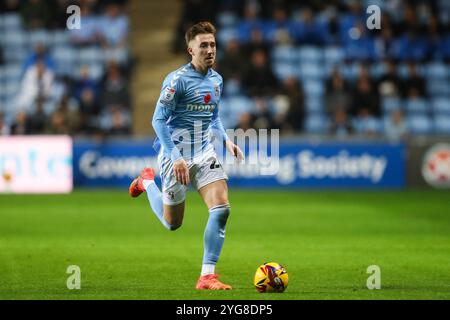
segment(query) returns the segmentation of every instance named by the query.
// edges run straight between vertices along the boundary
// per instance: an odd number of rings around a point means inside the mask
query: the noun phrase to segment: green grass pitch
[[[355,192],[319,191],[230,191],[232,210],[227,228],[227,237],[217,269],[223,281],[232,285],[235,290],[222,292],[195,291],[194,287],[200,271],[203,248],[203,230],[207,220],[207,212],[197,193],[188,193],[184,225],[175,232],[165,230],[150,210],[145,194],[137,199],[129,198],[126,190],[78,190],[69,195],[0,195],[0,299],[274,299],[450,299],[450,197],[447,191],[418,190],[412,191],[359,191]],[[283,294],[260,294],[253,288],[253,275],[259,264],[273,260],[284,265],[289,273],[289,286]],[[78,265],[81,269],[81,290],[69,290],[66,286],[68,265]],[[366,281],[370,275],[366,272],[368,265],[378,265],[381,269],[381,290],[367,290]]]

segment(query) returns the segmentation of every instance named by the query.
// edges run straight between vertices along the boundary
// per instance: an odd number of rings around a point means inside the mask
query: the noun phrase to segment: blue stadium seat
[[[313,115],[311,114],[318,115],[324,114],[324,105],[322,97],[311,97],[306,99],[305,104],[306,110],[308,114]]]
[[[450,82],[446,80],[428,79],[426,83],[427,91],[427,93],[431,96],[446,96],[450,95]]]
[[[418,99],[407,99],[405,102],[405,109],[409,115],[420,114],[425,114],[429,112],[430,112],[429,104],[428,103],[425,99],[421,98],[416,98]]]
[[[57,75],[71,75],[74,70],[76,59],[76,50],[69,46],[57,46],[52,51],[52,57],[54,58],[56,66],[55,67],[55,71]]]
[[[298,61],[298,57],[294,48],[290,46],[275,46],[272,50],[272,59],[273,63],[294,63]]]
[[[382,109],[385,114],[389,114],[393,111],[402,109],[402,100],[398,97],[382,97],[381,101],[381,105]]]
[[[309,63],[303,63],[300,65],[299,72],[300,72],[299,77],[303,80],[319,80],[323,79],[326,75],[326,71],[321,64],[315,62],[311,62]]]
[[[289,63],[275,63],[273,66],[273,70],[278,79],[283,80],[284,80],[290,77],[296,77],[297,75],[297,71],[293,64]]]
[[[304,62],[308,63],[309,62],[321,62],[323,59],[323,53],[322,49],[318,47],[308,46],[303,46],[298,49],[298,55],[300,62],[304,63]]]
[[[236,26],[238,22],[238,18],[233,12],[229,11],[219,11],[217,15],[217,21],[219,26],[220,26],[219,30],[223,28],[235,27]]]
[[[449,75],[448,70],[445,64],[440,62],[434,62],[434,63],[427,64],[425,69],[426,75],[426,77],[430,79],[446,79]]]
[[[47,31],[43,30],[39,30],[37,31],[30,31],[29,36],[28,43],[31,48],[34,48],[36,45],[41,43],[47,46],[51,43],[51,34]]]
[[[305,93],[307,97],[318,97],[322,96],[325,92],[325,87],[323,82],[322,81],[312,80],[305,80],[307,81],[303,81],[303,88]]]
[[[450,98],[440,97],[436,98],[434,98],[431,103],[432,109],[434,114],[449,114],[450,116]]]
[[[406,121],[409,131],[414,134],[429,134],[433,133],[433,124],[430,118],[426,116],[423,116],[415,115],[413,116],[408,116]]]
[[[220,29],[217,34],[217,39],[219,43],[219,44],[224,45],[228,42],[234,39],[237,39],[237,34],[235,28],[222,28],[224,29]]]
[[[327,133],[328,129],[328,122],[326,118],[322,116],[318,115],[311,115],[306,118],[305,123],[305,128],[307,133],[314,134],[323,134]]]
[[[51,34],[50,41],[51,46],[58,47],[66,46],[70,45],[70,33],[65,30],[59,30],[55,31]]]
[[[103,63],[103,61],[104,57],[103,52],[100,48],[96,47],[90,47],[86,48],[80,49],[77,52],[77,63],[82,64],[93,64],[97,63],[99,64]]]
[[[23,25],[22,20],[19,14],[13,13],[8,13],[3,15],[3,27],[6,32],[6,33],[11,31],[14,30],[18,30],[22,29]]]
[[[343,61],[345,56],[344,51],[341,47],[331,46],[330,47],[326,47],[324,50],[324,57],[326,64],[329,64],[334,65],[339,64]]]
[[[4,67],[4,80],[7,84],[9,83],[13,83],[20,82],[22,75],[22,69],[20,64],[9,64]]]
[[[434,129],[437,134],[450,134],[450,115],[439,115],[434,117]]]

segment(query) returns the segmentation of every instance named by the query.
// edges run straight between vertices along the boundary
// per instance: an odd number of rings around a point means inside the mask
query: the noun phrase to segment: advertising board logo
[[[424,178],[427,183],[434,187],[441,188],[450,188],[450,145],[441,143],[433,146],[428,150],[423,159],[422,170],[422,174]]]

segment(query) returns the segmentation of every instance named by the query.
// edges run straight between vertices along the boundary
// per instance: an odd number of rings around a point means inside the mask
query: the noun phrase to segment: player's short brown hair
[[[189,42],[193,39],[199,34],[213,34],[215,37],[216,31],[216,29],[213,24],[207,21],[202,21],[204,22],[200,22],[193,25],[186,31],[185,35],[186,45],[189,46]]]

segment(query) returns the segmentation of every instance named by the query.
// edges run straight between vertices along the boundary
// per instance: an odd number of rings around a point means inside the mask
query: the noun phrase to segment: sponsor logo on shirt
[[[212,104],[208,104],[202,105],[204,104],[187,104],[186,109],[188,111],[208,112],[213,112],[216,106],[217,105]]]

